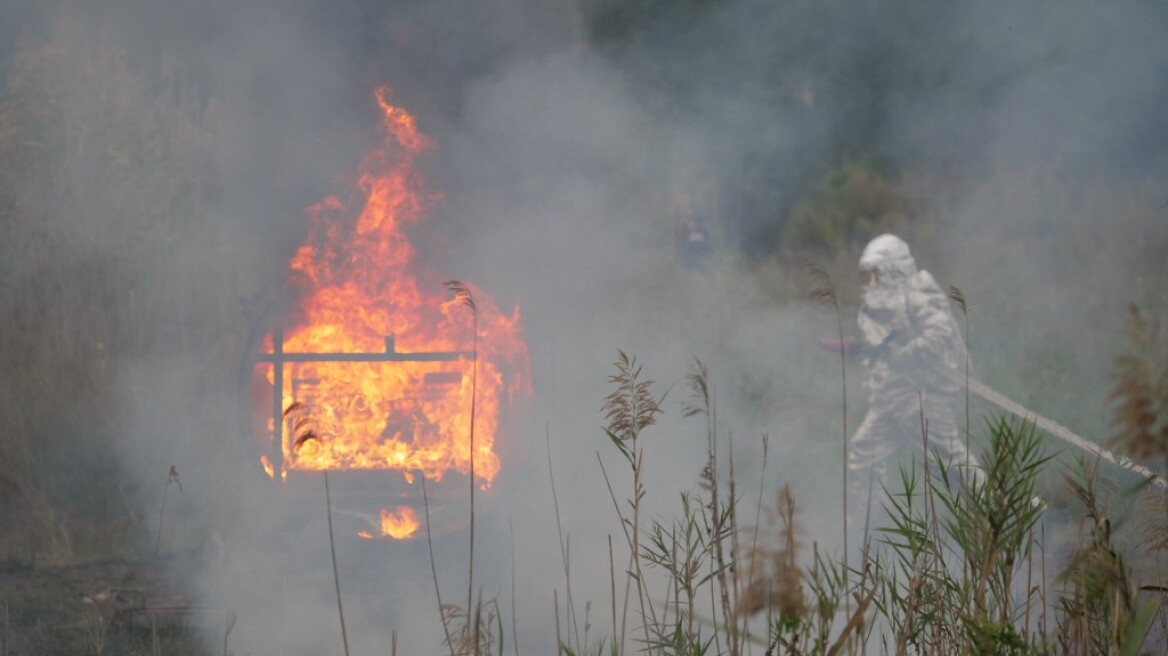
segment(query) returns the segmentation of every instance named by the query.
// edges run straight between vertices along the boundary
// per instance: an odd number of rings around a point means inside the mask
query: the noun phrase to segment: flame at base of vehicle
[[[404,540],[413,537],[422,525],[414,510],[409,506],[399,505],[392,511],[386,508],[380,509],[380,535],[375,535],[368,531],[360,531],[356,534],[362,538],[371,540],[381,537],[388,537],[398,540]]]

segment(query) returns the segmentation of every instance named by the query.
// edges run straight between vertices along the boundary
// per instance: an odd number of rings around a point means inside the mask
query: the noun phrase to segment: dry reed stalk
[[[737,624],[733,617],[733,610],[730,600],[731,583],[726,578],[727,567],[723,542],[724,522],[730,521],[729,531],[734,531],[732,509],[724,514],[719,489],[719,477],[716,408],[709,383],[708,369],[702,361],[694,357],[690,372],[687,376],[691,391],[691,397],[696,402],[683,405],[683,416],[688,417],[702,415],[706,417],[707,439],[707,462],[701,474],[701,486],[710,493],[708,532],[713,543],[715,560],[715,576],[720,597],[720,613],[723,630],[730,633],[726,636],[729,656],[738,656],[740,643],[734,630]],[[716,612],[714,622],[715,637],[718,635],[718,615]],[[732,508],[734,503],[732,490],[730,503]]]
[[[923,492],[925,499],[925,511],[934,544],[938,545],[942,544],[939,516],[937,511],[936,494],[934,487],[934,482],[937,477],[933,475],[929,465],[930,461],[928,445],[928,421],[924,411],[923,392],[918,392],[919,409],[922,440],[924,488]],[[945,568],[943,551],[938,549],[935,558],[930,560],[930,564],[938,569],[934,572],[940,576]]]
[[[349,656],[349,647],[347,639],[347,633],[345,624],[336,555],[335,550],[335,544],[333,524],[331,510],[331,496],[328,475],[328,470],[323,470],[326,495],[326,502],[330,548],[334,581],[340,624],[345,655]]]
[[[710,606],[711,610],[710,617],[711,617],[714,631],[713,636],[715,652],[719,654],[723,653],[721,645],[721,634],[717,629],[718,607],[716,586],[710,586]]]
[[[557,654],[562,653],[565,645],[562,639],[559,610],[558,591],[553,587],[553,605],[555,621],[557,650]]]
[[[845,590],[848,586],[849,569],[848,522],[848,457],[849,453],[847,419],[847,391],[845,343],[842,328],[843,322],[835,287],[827,272],[814,263],[809,262],[806,266],[810,275],[817,285],[809,294],[809,300],[830,304],[834,311],[837,325],[840,362],[842,398],[843,470],[842,492],[843,524],[844,580]],[[850,613],[850,598],[845,594],[845,611]]]
[[[1034,595],[1033,580],[1033,549],[1027,549],[1027,573],[1026,592],[1025,617],[1023,635],[1029,638],[1030,630],[1032,600]],[[1034,545],[1034,530],[1031,526],[1027,540],[1029,544]]]
[[[641,608],[642,625],[645,643],[649,643],[648,623],[644,621],[647,616],[645,609],[645,593],[643,589],[643,578],[640,572],[640,560],[638,550],[631,545],[640,543],[634,541],[634,536],[638,535],[637,527],[638,523],[637,504],[634,504],[634,512],[632,520],[625,518],[621,510],[602,460],[597,452],[598,460],[606,486],[615,509],[627,541],[630,545],[630,552],[629,563],[626,569],[627,573],[621,623],[621,640],[622,648],[627,634],[627,619],[629,594],[631,590],[632,582],[636,583],[638,596]],[[639,481],[639,470],[634,470],[634,481]],[[654,610],[650,604],[649,609],[652,614]],[[653,619],[656,624],[655,613]]]
[[[344,650],[345,655],[349,656],[349,651],[339,579],[339,575],[335,550],[335,541],[331,507],[331,494],[327,468],[323,473],[326,496],[326,514],[334,583]],[[283,420],[293,419],[292,435],[297,435],[293,444],[293,449],[297,451],[309,442],[320,442],[321,438],[310,428],[311,418],[306,416],[296,416],[302,413],[305,408],[304,404],[295,402],[283,412]]]
[[[639,523],[641,502],[645,494],[642,476],[644,453],[636,444],[641,431],[655,423],[657,415],[661,413],[661,404],[668,393],[655,399],[651,391],[653,381],[641,379],[642,367],[622,350],[618,350],[618,356],[614,364],[618,373],[609,376],[609,381],[617,388],[606,396],[603,408],[607,422],[605,433],[630,465],[633,481],[633,493],[630,502],[633,517],[627,518],[621,511],[602,461],[597,453],[608,489],[630,548],[630,575],[636,582],[646,645],[650,643],[649,624],[658,625],[655,610],[651,604],[646,604],[646,592],[640,562]],[[626,582],[626,614],[627,608],[628,585]],[[622,638],[625,629],[622,622]],[[647,616],[651,622],[644,621]]]
[[[579,631],[575,617],[570,572],[570,549],[566,546],[562,525],[552,463],[550,441],[550,428],[545,425],[545,438],[547,462],[555,515],[560,549],[566,585],[566,605],[567,621],[571,630],[575,624],[576,648],[580,650]]]
[[[223,648],[223,656],[229,656],[230,652],[228,646],[229,637],[234,628],[238,617],[230,610],[225,613]]]
[[[616,608],[615,565],[611,534],[607,534],[610,576],[610,592],[611,598],[612,620],[613,638],[615,651],[614,656],[620,656],[620,649],[623,649],[623,642],[617,644],[617,621]],[[621,636],[622,641],[624,636]]]
[[[510,538],[511,574],[511,602],[513,645],[515,656],[519,656],[518,649],[517,614],[516,609],[517,602],[516,597],[515,557],[514,538],[513,523],[509,517],[508,522]]]
[[[160,506],[160,514],[157,537],[156,556],[160,557],[162,546],[162,539],[164,515],[167,492],[172,484],[177,486],[180,494],[182,491],[182,485],[176,467],[172,464],[170,467],[164,488]]]
[[[835,656],[841,652],[847,646],[852,643],[853,635],[859,633],[863,625],[864,617],[868,607],[874,598],[874,592],[867,595],[858,597],[857,609],[851,616],[838,638],[826,652],[827,656]]]
[[[1048,620],[1048,604],[1046,599],[1047,579],[1047,572],[1045,554],[1045,523],[1040,525],[1040,561],[1042,584],[1040,592],[1042,603],[1042,628],[1043,644],[1047,643],[1049,639],[1047,632],[1049,627]]]
[[[481,652],[481,641],[482,631],[481,622],[482,610],[481,589],[480,587],[478,598],[475,604],[473,622],[473,652],[474,656],[480,656]]]
[[[670,576],[673,584],[672,589],[667,587],[663,613],[667,613],[669,606],[669,599],[671,592],[674,600],[674,613],[675,617],[681,617],[681,584],[679,576]],[[671,536],[671,558],[674,563],[678,562],[677,555],[677,542],[676,535],[674,532]],[[688,618],[687,631],[687,637],[691,638],[695,635],[693,629],[693,625],[695,620],[692,608]]]
[[[734,432],[728,432],[728,453],[729,469],[728,474],[729,502],[728,515],[731,547],[731,564],[730,569],[732,588],[732,598],[736,599],[740,592],[740,579],[738,567],[734,557],[740,550],[737,517],[737,500],[734,453]],[[733,607],[727,604],[727,620],[731,623],[727,627],[736,643],[733,653],[740,654],[743,647],[744,634],[737,632],[737,623],[733,621]]]
[[[970,466],[970,440],[971,434],[970,415],[970,389],[969,382],[971,375],[971,358],[970,354],[971,338],[968,314],[969,310],[966,298],[959,288],[953,285],[948,286],[948,297],[961,310],[965,324],[965,412],[966,424],[965,437],[966,459],[966,471]]]
[[[565,591],[568,597],[566,600],[566,611],[568,614],[568,622],[576,641],[577,650],[581,649],[579,626],[575,613],[573,602],[569,592]],[[566,535],[565,554],[565,574],[566,580],[570,582],[571,543],[570,541],[571,535],[570,532]],[[587,615],[585,620],[587,623]]]
[[[463,282],[456,280],[449,280],[442,284],[455,295],[454,302],[468,308],[472,317],[472,377],[469,439],[470,453],[469,473],[470,483],[469,506],[470,517],[469,526],[468,587],[466,608],[470,611],[473,595],[475,540],[475,489],[476,485],[475,460],[475,428],[474,424],[476,405],[477,369],[477,308],[469,287]]]
[[[755,579],[755,569],[763,501],[763,496],[767,467],[769,447],[769,435],[763,432],[762,439],[763,448],[762,469],[759,481],[758,501],[756,505],[756,513],[755,520],[752,530],[751,545],[749,553],[747,572],[747,591]],[[742,634],[749,637],[748,628],[749,615],[739,614],[742,618]],[[739,602],[737,601],[740,597],[736,596],[735,611],[738,615]],[[736,551],[735,556],[736,563],[742,559]],[[770,626],[769,616],[766,626]]]
[[[451,652],[451,656],[456,656],[454,652],[454,644],[451,639],[446,615],[441,597],[432,542],[431,524],[428,500],[428,495],[425,476],[421,477],[426,525],[427,545],[433,580],[445,641]]]

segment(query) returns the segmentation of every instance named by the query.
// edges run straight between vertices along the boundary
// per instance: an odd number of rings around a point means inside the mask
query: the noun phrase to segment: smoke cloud
[[[144,317],[171,316],[156,337],[111,362],[115,384],[103,411],[117,416],[116,469],[147,518],[157,506],[169,464],[180,470],[185,491],[168,501],[164,541],[200,554],[173,572],[196,599],[239,616],[230,644],[235,653],[335,653],[339,642],[322,484],[287,495],[261,475],[252,438],[240,435],[234,416],[243,396],[237,369],[259,304],[306,233],[305,206],[350,189],[361,154],[379,138],[373,88],[384,83],[439,146],[419,164],[441,199],[413,236],[428,267],[491,292],[503,310],[520,306],[533,365],[531,411],[510,429],[525,447],[488,496],[477,528],[475,597],[498,598],[504,633],[526,654],[554,651],[554,602],[566,612],[565,552],[577,617],[591,601],[591,641],[610,634],[610,566],[620,575],[628,552],[597,457],[603,461],[619,504],[629,493],[629,473],[601,430],[601,407],[618,348],[638,357],[667,411],[646,434],[646,518],[673,517],[681,490],[695,490],[707,455],[705,425],[680,416],[693,357],[710,365],[723,456],[732,453],[746,507],[771,499],[789,481],[804,511],[805,536],[837,550],[843,401],[837,356],[813,345],[837,330],[831,311],[807,303],[786,233],[801,199],[814,195],[833,170],[855,163],[881,167],[913,190],[930,228],[902,222],[862,224],[904,226],[920,265],[970,298],[970,343],[979,375],[1100,438],[1106,433],[1105,372],[1128,302],[1168,306],[1161,284],[1168,274],[1168,86],[1168,10],[1158,3],[1070,1],[1053,7],[1000,1],[954,7],[914,0],[865,4],[832,1],[542,2],[521,0],[327,3],[205,2],[36,3],[7,1],[0,36],[6,84],[13,82],[22,42],[121,44],[126,67],[141,74],[140,102],[174,92],[192,111],[190,175],[198,178],[196,224],[177,226],[156,253],[127,250],[116,207],[101,215],[58,203],[55,242],[77,260],[128,271],[131,282],[164,276],[171,304]],[[440,652],[442,638],[426,543],[372,544],[350,538],[336,539],[346,617],[354,653],[384,652],[395,628],[401,653]],[[442,602],[466,605],[466,535],[457,532],[434,543]],[[870,234],[859,231],[820,253],[845,300],[844,327],[852,328],[853,261]],[[683,213],[696,209],[709,217],[714,252],[702,267],[684,267],[678,235]],[[108,161],[80,160],[53,194],[100,194]],[[1062,358],[1092,377],[1031,389],[1039,364]],[[863,410],[860,366],[847,365],[850,425]],[[153,117],[134,113],[132,99],[120,112],[144,131]],[[81,107],[94,99],[88,89],[57,100]],[[351,529],[356,509],[339,507],[337,524]],[[222,626],[209,622],[207,643],[222,642]],[[4,270],[13,289],[33,274]],[[143,520],[148,542],[158,525]]]

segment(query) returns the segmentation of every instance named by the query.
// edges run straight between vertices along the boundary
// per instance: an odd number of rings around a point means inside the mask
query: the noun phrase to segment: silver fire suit
[[[867,373],[865,384],[868,402],[867,414],[852,437],[848,458],[849,506],[879,512],[883,483],[892,493],[898,490],[889,474],[895,474],[899,465],[907,465],[915,455],[920,473],[924,454],[924,435],[927,431],[929,467],[935,467],[934,452],[955,468],[976,465],[958,428],[957,415],[968,354],[948,298],[927,271],[918,270],[906,242],[887,233],[869,242],[858,264],[866,283],[858,316]]]

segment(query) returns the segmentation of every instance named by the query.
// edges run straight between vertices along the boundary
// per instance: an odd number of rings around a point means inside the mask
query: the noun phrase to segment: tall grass
[[[701,361],[695,358],[690,372],[687,376],[693,401],[683,407],[683,415],[688,417],[703,416],[706,420],[707,462],[700,475],[699,486],[709,494],[708,515],[706,519],[708,540],[712,553],[713,574],[717,583],[718,600],[721,611],[722,629],[726,634],[727,652],[732,656],[737,656],[741,650],[741,637],[737,635],[731,600],[731,587],[735,597],[738,593],[735,576],[729,583],[727,575],[729,569],[727,551],[724,544],[727,540],[734,541],[737,534],[733,531],[736,515],[732,464],[730,469],[729,498],[723,503],[718,460],[719,449],[716,413],[707,368]],[[683,516],[688,514],[688,499],[683,495]],[[735,553],[739,550],[731,546],[730,553]],[[715,639],[718,626],[715,621]]]
[[[915,464],[901,471],[900,488],[886,487],[891,525],[880,529],[886,555],[876,557],[877,570],[883,579],[880,612],[892,629],[898,653],[911,644],[931,653],[967,652],[995,654],[994,649],[1031,644],[1016,621],[1026,617],[1034,590],[1017,586],[1017,578],[1030,560],[1033,533],[1043,508],[1032,501],[1036,475],[1051,458],[1040,449],[1040,439],[1032,424],[1014,423],[1002,418],[986,422],[990,447],[983,455],[984,476],[970,475],[955,463],[935,462],[935,471]]]
[[[643,489],[637,472],[650,455],[635,447],[640,431],[653,425],[662,408],[636,359],[620,351],[611,380],[617,388],[606,400],[606,413],[622,405],[605,432],[634,474],[633,496],[616,515],[628,536],[644,535],[629,545],[633,559],[626,571],[626,589],[635,588],[642,605],[639,650],[651,654],[747,654],[756,647],[768,654],[837,654],[878,649],[888,653],[1037,653],[1120,654],[1143,650],[1159,605],[1138,600],[1136,574],[1109,533],[1111,522],[1095,491],[1098,482],[1093,471],[1067,476],[1067,487],[1081,501],[1085,530],[1053,586],[1046,572],[1044,505],[1035,501],[1036,480],[1053,461],[1034,423],[987,416],[981,431],[986,443],[978,473],[927,452],[923,459],[903,465],[897,481],[884,481],[886,525],[872,527],[873,539],[851,567],[824,556],[815,544],[807,555],[794,492],[785,485],[758,527],[739,527],[720,496],[712,491],[728,487],[715,473],[718,459],[711,453],[696,482],[708,499],[699,506],[690,492],[681,492],[678,514],[639,533],[635,511]],[[712,395],[705,366],[697,361],[688,377],[695,402],[683,407],[682,415],[707,417],[707,443],[715,449]],[[743,640],[750,618],[765,619],[766,635]],[[751,531],[750,549],[729,549],[735,534]],[[619,654],[625,641],[619,631],[608,644]],[[714,615],[704,615],[700,599],[708,593]],[[731,600],[737,576],[747,577]],[[580,652],[561,642],[562,654]]]
[[[1080,502],[1083,520],[1078,541],[1055,578],[1046,574],[1046,506],[1035,501],[1036,480],[1053,461],[1034,423],[997,417],[985,418],[979,473],[930,453],[901,467],[896,481],[883,481],[887,524],[873,527],[857,562],[849,565],[826,556],[801,528],[796,493],[783,485],[773,507],[761,504],[755,526],[738,526],[731,489],[732,468],[719,465],[714,395],[706,366],[696,359],[687,377],[692,401],[682,406],[682,416],[706,418],[707,461],[695,478],[696,490],[679,492],[677,513],[643,527],[640,512],[646,490],[642,472],[649,457],[640,440],[664,412],[663,399],[635,357],[619,350],[603,407],[606,438],[628,468],[632,493],[621,504],[602,458],[600,467],[629,551],[622,609],[612,566],[612,636],[589,639],[591,602],[584,604],[584,637],[576,633],[575,601],[569,601],[567,633],[561,622],[560,592],[553,594],[557,647],[560,654],[621,654],[632,650],[653,655],[866,653],[921,654],[1134,654],[1166,646],[1148,642],[1161,607],[1157,599],[1141,598],[1140,591],[1164,592],[1159,571],[1138,572],[1113,536],[1114,525],[1099,494],[1100,479],[1090,463],[1065,478],[1068,489]],[[478,624],[494,622],[500,637],[503,630],[497,604],[482,618],[480,601],[470,615],[443,606],[444,621],[458,621],[465,627],[446,640],[453,653],[501,653],[503,641],[483,640]],[[569,585],[570,541],[562,540],[561,552]],[[1117,377],[1130,376],[1130,365],[1117,367]],[[1154,584],[1139,584],[1139,577],[1153,576]],[[630,617],[629,602],[634,595],[637,612]],[[1168,515],[1159,514],[1159,526],[1168,526]]]
[[[0,442],[0,513],[11,528],[2,537],[4,551],[36,550],[44,562],[127,555],[156,545],[132,538],[146,527],[135,499],[157,499],[154,485],[128,475],[115,456],[132,433],[121,391],[126,367],[199,352],[200,368],[227,370],[238,357],[233,340],[222,338],[243,316],[237,295],[242,260],[232,260],[233,247],[225,245],[206,211],[205,147],[215,132],[214,106],[181,75],[181,66],[158,66],[131,57],[115,35],[67,18],[67,11],[42,38],[26,38],[14,47],[0,92],[0,278],[0,310],[6,317],[0,351],[0,411],[7,432]],[[186,408],[210,436],[228,432],[208,419],[228,414],[189,402]],[[143,404],[150,391],[138,389],[134,394]]]
[[[609,376],[609,381],[615,389],[605,398],[603,409],[606,420],[605,433],[629,467],[632,480],[632,493],[628,500],[629,514],[624,512],[613,491],[612,484],[601,460],[601,469],[630,552],[627,571],[631,573],[625,586],[621,616],[620,645],[625,643],[630,588],[635,587],[641,616],[644,643],[651,643],[650,627],[657,624],[655,609],[646,598],[648,594],[642,569],[640,525],[641,503],[645,495],[642,475],[645,455],[637,444],[642,432],[656,423],[657,416],[663,412],[661,405],[666,395],[655,397],[652,391],[653,381],[642,377],[642,365],[621,350],[614,363],[615,373]]]

